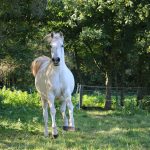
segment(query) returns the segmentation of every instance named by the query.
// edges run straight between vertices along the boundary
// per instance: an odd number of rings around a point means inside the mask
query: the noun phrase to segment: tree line
[[[106,107],[110,108],[111,92],[111,86],[124,87],[130,86],[143,87],[150,87],[150,5],[148,0],[86,0],[36,0],[15,0],[11,1],[1,0],[0,11],[0,84],[10,86],[15,85],[21,88],[32,86],[34,85],[34,80],[30,72],[30,64],[35,57],[42,55],[50,56],[50,49],[48,45],[45,45],[42,40],[46,34],[52,31],[63,31],[65,39],[66,62],[72,70],[76,79],[76,83],[91,85],[97,85],[106,86],[107,91],[106,96]]]

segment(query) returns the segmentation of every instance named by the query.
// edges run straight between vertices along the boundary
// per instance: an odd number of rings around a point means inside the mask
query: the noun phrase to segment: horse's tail
[[[43,63],[46,63],[44,62],[51,60],[49,58],[45,56],[42,56],[37,58],[32,62],[31,67],[31,71],[34,77],[35,77],[41,67]]]

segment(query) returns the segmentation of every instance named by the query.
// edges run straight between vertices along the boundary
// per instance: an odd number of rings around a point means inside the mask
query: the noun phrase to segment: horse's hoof
[[[55,139],[58,137],[58,134],[54,135],[51,136]]]
[[[63,130],[66,131],[68,131],[68,126],[63,126]]]
[[[44,137],[49,137],[49,134],[48,133],[44,133]]]
[[[44,135],[45,138],[49,137],[49,135]]]
[[[68,127],[67,131],[75,131],[75,127]]]

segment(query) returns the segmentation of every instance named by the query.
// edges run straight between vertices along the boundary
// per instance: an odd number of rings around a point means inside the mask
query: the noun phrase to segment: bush
[[[9,104],[9,105],[16,106],[24,105],[37,106],[39,105],[39,99],[40,99],[38,94],[36,93],[29,94],[29,93],[21,91],[22,90],[16,90],[6,89],[6,87],[4,87],[4,88],[0,90],[0,104],[1,106]]]
[[[150,111],[150,96],[145,96],[142,101],[142,108],[146,110]]]
[[[97,95],[93,94],[95,95],[83,95],[83,106],[94,107],[104,107],[105,101],[105,99],[103,95]]]

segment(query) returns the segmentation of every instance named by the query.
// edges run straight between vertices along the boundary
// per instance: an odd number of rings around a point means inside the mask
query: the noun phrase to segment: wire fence
[[[148,97],[148,102],[145,104],[150,106],[150,87],[111,87],[110,90],[111,91],[110,94],[111,99],[110,100],[112,105],[112,109],[120,108],[125,107],[130,107],[132,110],[133,108],[132,106],[136,107],[141,105],[142,102],[144,97]],[[77,104],[77,108],[99,108],[103,109],[105,107],[106,99],[106,87],[104,86],[98,86],[82,85],[78,84],[76,87],[76,91],[74,91],[75,97]],[[12,90],[19,90],[26,91],[29,93],[34,93],[36,90],[34,85],[32,86],[27,85],[23,84],[22,86],[17,86],[13,85],[13,86],[8,82],[10,84],[2,85],[4,84],[0,84],[0,88],[2,88],[5,86],[6,88],[10,88]]]
[[[150,96],[150,88],[148,87],[111,87],[110,98],[111,96],[110,102],[111,100],[112,106],[113,108],[120,107],[131,106],[129,105],[139,106],[142,101],[143,97],[148,96]],[[106,87],[104,86],[98,86],[80,85],[78,83],[76,93],[80,96],[78,97],[79,103],[79,108],[96,107],[100,107],[104,108],[104,107],[106,100]]]

